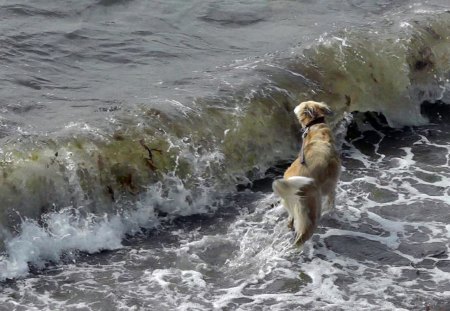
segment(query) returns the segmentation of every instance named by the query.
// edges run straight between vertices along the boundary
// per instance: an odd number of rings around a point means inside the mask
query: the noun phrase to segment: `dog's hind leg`
[[[281,197],[281,203],[288,213],[288,218],[287,227],[292,230],[293,230],[294,217],[292,212],[292,208],[290,202],[292,199],[295,189],[292,189],[287,181],[283,179],[279,179],[274,181],[272,186],[273,188],[274,193]]]
[[[282,203],[288,212],[289,214],[288,223],[288,227],[293,227],[296,233],[296,245],[301,244],[310,237],[316,228],[321,209],[321,200],[319,192],[316,185],[314,184],[313,179],[300,176],[295,176],[288,179],[283,179],[275,180],[272,185],[274,192],[282,198]]]
[[[293,228],[294,222],[294,217],[292,213],[291,206],[292,204],[289,203],[289,199],[286,200],[282,199],[281,202],[283,206],[287,211],[288,213],[288,217],[287,226],[290,230],[294,230],[294,226]]]
[[[314,232],[318,224],[320,218],[321,212],[321,205],[322,203],[320,194],[318,190],[315,185],[311,185],[302,191],[302,196],[299,196],[298,204],[294,208],[294,224],[296,235],[294,243],[296,246],[300,246],[310,239]]]
[[[294,217],[290,215],[289,214],[287,226],[290,230],[294,230]]]

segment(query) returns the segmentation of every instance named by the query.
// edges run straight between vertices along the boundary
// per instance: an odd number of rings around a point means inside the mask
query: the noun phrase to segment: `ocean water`
[[[92,0],[48,2],[40,1],[0,1],[0,310],[350,310],[450,310],[450,216],[450,5],[447,0],[413,1],[194,1]],[[336,114],[330,119],[342,155],[343,171],[339,184],[336,208],[323,216],[315,236],[301,249],[292,247],[293,235],[286,226],[286,215],[270,186],[296,156],[301,143],[300,129],[292,111],[298,102],[309,99],[328,102]]]

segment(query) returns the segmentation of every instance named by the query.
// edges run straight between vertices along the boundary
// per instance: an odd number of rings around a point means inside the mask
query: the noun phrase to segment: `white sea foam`
[[[18,234],[14,236],[5,231],[3,235],[7,237],[5,241],[5,253],[0,258],[0,281],[24,276],[28,274],[30,264],[40,269],[50,262],[57,263],[66,255],[70,256],[74,252],[95,253],[104,250],[114,250],[122,247],[122,241],[126,234],[135,234],[143,229],[152,229],[158,227],[160,223],[160,219],[155,211],[155,207],[160,211],[167,213],[169,217],[186,216],[193,214],[209,212],[213,208],[206,204],[211,202],[211,198],[207,191],[202,195],[198,196],[196,201],[187,201],[186,197],[192,197],[190,191],[184,188],[182,182],[174,177],[167,177],[164,181],[169,182],[169,192],[165,193],[165,185],[158,183],[149,188],[141,200],[135,203],[135,208],[110,215],[106,214],[102,216],[92,214],[84,215],[77,209],[66,208],[56,212],[51,212],[44,215],[39,224],[36,220],[23,219],[18,230]]]
[[[423,307],[416,302],[450,298],[450,290],[429,291],[427,286],[445,286],[450,274],[435,267],[431,269],[415,268],[423,259],[401,251],[398,246],[409,239],[409,227],[418,229],[424,225],[431,230],[429,242],[446,242],[440,234],[448,238],[448,225],[436,222],[411,222],[385,218],[374,212],[374,208],[391,204],[411,203],[420,199],[420,193],[414,193],[410,196],[401,196],[389,203],[378,203],[365,196],[358,185],[363,185],[364,179],[355,180],[341,183],[336,210],[325,216],[321,225],[311,241],[307,242],[302,251],[292,247],[292,233],[287,229],[285,212],[271,193],[254,202],[250,211],[244,210],[228,227],[225,232],[203,234],[197,230],[176,229],[171,233],[177,237],[177,242],[164,247],[162,252],[152,248],[144,249],[130,249],[123,253],[125,259],[106,265],[68,265],[58,277],[62,280],[75,279],[72,290],[94,292],[117,307],[128,310],[139,310],[138,300],[142,305],[156,309],[191,310],[214,310],[228,309],[251,310],[276,310],[299,309],[326,310],[348,309],[369,310],[409,310],[414,307]],[[387,248],[378,250],[386,256],[398,256],[407,264],[399,265],[394,261],[386,263],[368,255],[360,258],[358,254],[368,251],[362,242],[360,251],[352,247],[353,254],[344,251],[352,245],[326,244],[339,237],[379,243]],[[42,295],[33,290],[39,280],[25,279],[21,296],[28,292],[35,293],[39,299],[43,310],[74,307],[74,303],[60,303],[52,294]],[[413,171],[406,165],[398,167],[376,177],[367,178],[367,184],[382,185],[382,189],[402,191],[405,184],[385,183],[391,176]],[[384,230],[385,234],[363,230],[361,225],[365,223]],[[368,161],[369,168],[380,163]],[[55,276],[50,275],[42,277],[54,280]],[[145,217],[137,217],[142,225]],[[112,279],[105,284],[105,275]],[[137,268],[127,268],[130,263]],[[84,276],[80,280],[75,275]],[[361,200],[355,200],[360,195]]]
[[[5,242],[6,255],[0,260],[0,280],[24,276],[29,272],[28,262],[39,268],[43,268],[47,262],[59,262],[62,256],[67,252],[78,251],[92,253],[104,250],[109,250],[116,249],[121,247],[121,240],[126,232],[136,230],[133,226],[126,228],[125,222],[131,223],[128,218],[124,222],[119,216],[107,217],[93,217],[83,218],[78,215],[73,216],[73,209],[64,209],[57,213],[51,213],[46,216],[45,222],[45,226],[39,225],[36,221],[30,220],[25,220],[21,223],[20,230],[20,234],[10,239]],[[137,218],[143,211],[139,211],[136,215],[130,215],[132,218]]]

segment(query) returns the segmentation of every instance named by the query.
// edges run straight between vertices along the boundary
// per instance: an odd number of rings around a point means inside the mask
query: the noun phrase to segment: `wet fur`
[[[282,203],[289,213],[288,226],[296,231],[295,245],[301,245],[311,237],[320,219],[322,204],[322,198],[326,196],[326,206],[330,209],[335,205],[335,195],[337,182],[339,178],[341,166],[339,155],[335,148],[333,136],[329,127],[324,123],[311,125],[303,143],[305,164],[302,164],[299,156],[284,173],[284,178],[273,182],[273,191],[282,198]],[[294,111],[303,128],[313,120],[331,114],[330,108],[325,104],[312,101],[307,101],[298,105]]]

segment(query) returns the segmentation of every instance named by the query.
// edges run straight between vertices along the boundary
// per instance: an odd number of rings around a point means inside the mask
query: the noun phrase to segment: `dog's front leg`
[[[336,193],[335,191],[331,191],[328,195],[327,200],[327,205],[329,210],[330,210],[334,209],[335,205],[335,201]]]

